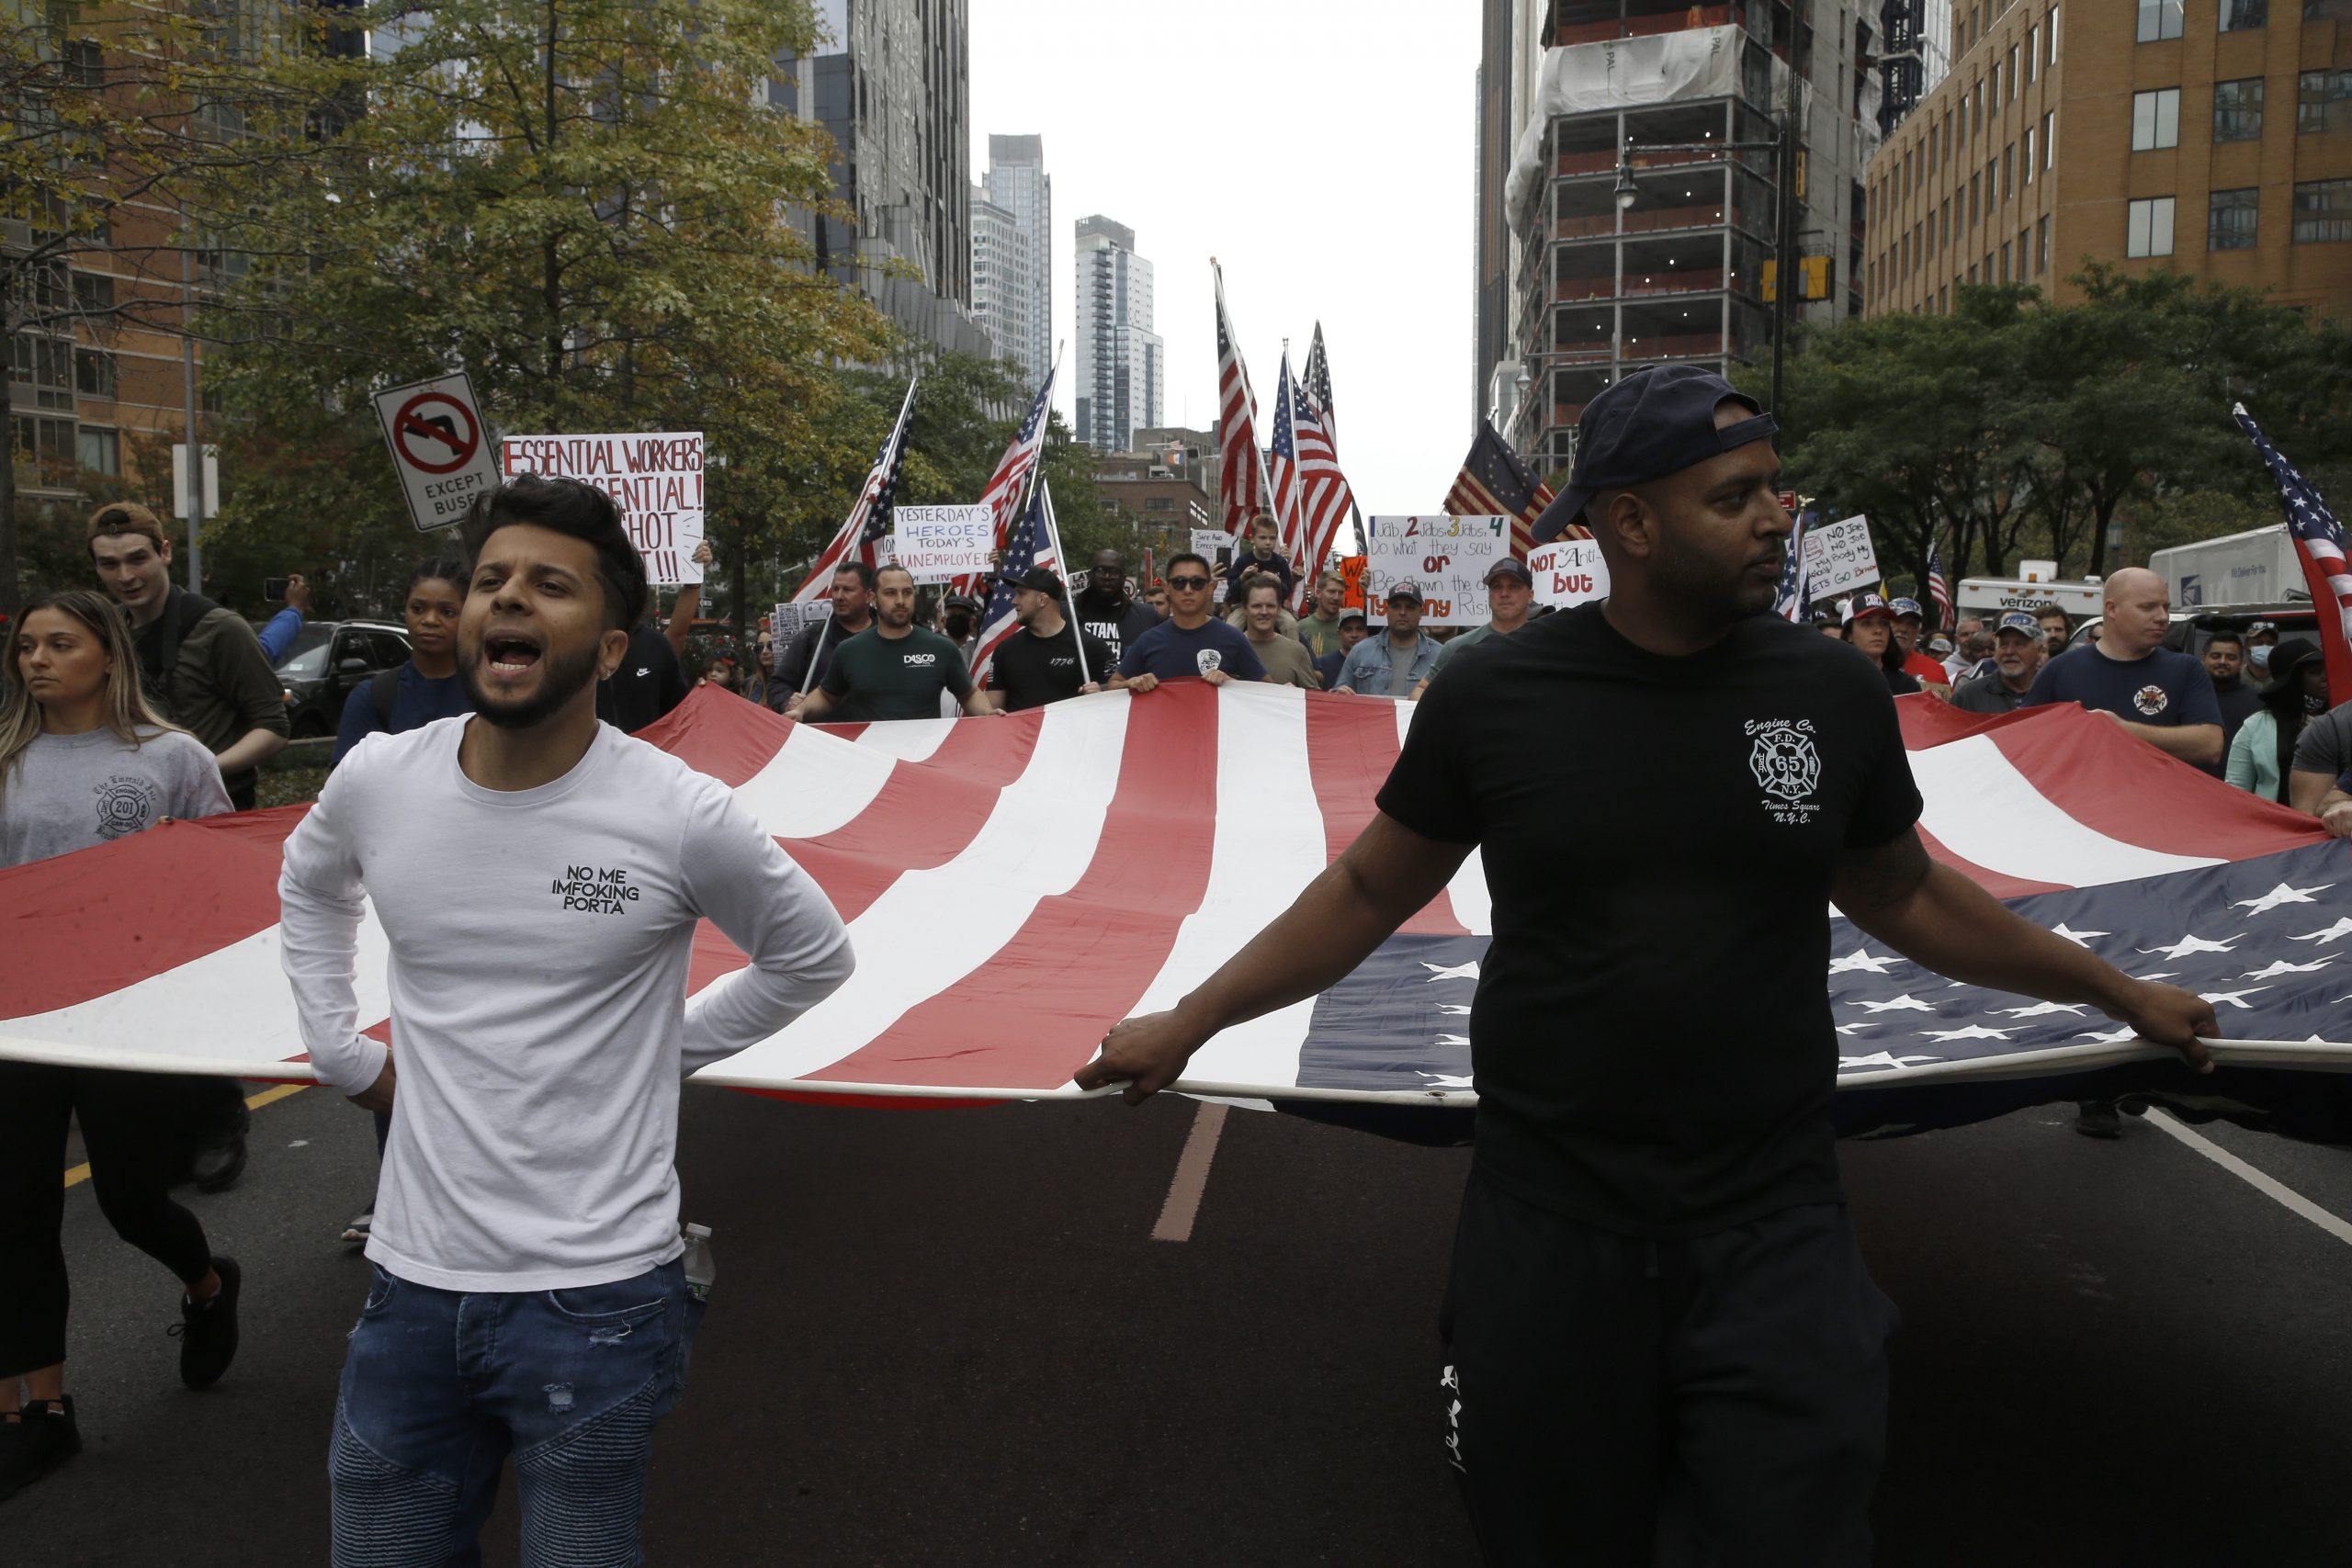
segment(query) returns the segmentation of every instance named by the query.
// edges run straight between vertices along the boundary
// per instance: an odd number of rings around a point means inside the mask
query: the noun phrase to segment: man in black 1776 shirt
[[[1109,645],[1114,668],[1126,645],[1161,621],[1159,614],[1128,596],[1125,557],[1116,549],[1107,547],[1092,556],[1086,586],[1073,597],[1072,615],[1085,631]]]
[[[1034,568],[1021,579],[1014,594],[1014,612],[1023,628],[1007,638],[995,652],[989,676],[991,704],[1004,711],[1016,712],[1101,690],[1103,682],[1116,672],[1116,660],[1105,643],[1074,626],[1060,610],[1063,587],[1059,576],[1045,568]]]
[[[1572,482],[1538,537],[1582,512],[1604,552],[1612,593],[1466,650],[1424,696],[1369,827],[1285,913],[1171,1010],[1123,1021],[1075,1078],[1083,1088],[1126,1082],[1131,1101],[1168,1086],[1216,1031],[1313,996],[1343,977],[1442,888],[1481,842],[1494,927],[1470,1022],[1478,1125],[1448,1292],[1442,1412],[1483,1556],[1491,1564],[1649,1564],[1655,1557],[1838,1568],[1869,1559],[1868,1504],[1883,1450],[1890,1304],[1868,1278],[1841,1196],[1829,1109],[1838,1055],[1826,989],[1830,900],[1872,939],[1928,970],[1998,990],[2097,1006],[2200,1063],[2213,1010],[2188,992],[2132,978],[2008,910],[1960,874],[1930,863],[1914,826],[1921,809],[1886,683],[1865,660],[1770,614],[1792,519],[1776,502],[1775,423],[1710,372],[1674,366],[1630,374],[1586,406]],[[1566,819],[1592,824],[1571,864],[1526,852]]]

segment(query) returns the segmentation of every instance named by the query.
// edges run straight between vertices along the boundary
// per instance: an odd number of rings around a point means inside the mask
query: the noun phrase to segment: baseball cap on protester
[[[1885,600],[1877,593],[1863,593],[1845,603],[1842,611],[1843,623],[1849,626],[1859,620],[1872,616],[1884,616],[1892,620],[1894,612]]]
[[[1537,543],[1551,541],[1579,518],[1595,493],[1658,479],[1777,433],[1777,420],[1722,377],[1694,365],[1648,367],[1621,378],[1587,403],[1577,423],[1577,461],[1567,487],[1536,520],[1531,535]],[[1752,418],[1718,429],[1715,409],[1727,399],[1755,411]]]
[[[1507,557],[1494,562],[1487,570],[1482,581],[1489,583],[1498,575],[1513,576],[1523,584],[1532,587],[1532,574],[1525,562],[1515,558]]]
[[[2001,615],[1995,629],[1996,637],[2000,632],[2016,632],[2039,641],[2042,635],[2040,624],[2035,615],[2020,611],[2011,611]]]
[[[1419,589],[1412,582],[1400,581],[1389,587],[1385,597],[1388,600],[1408,600],[1417,605],[1422,604],[1424,601]]]
[[[1343,627],[1351,622],[1368,625],[1368,618],[1365,611],[1360,608],[1348,608],[1343,610],[1339,618],[1339,625]]]
[[[117,501],[99,507],[88,520],[85,537],[88,542],[110,535],[141,535],[156,540],[160,546],[165,536],[156,515],[148,508],[134,502]]]
[[[1034,566],[1014,581],[1017,588],[1043,592],[1057,600],[1062,597],[1064,586],[1058,575],[1046,568]]]
[[[1889,606],[1895,617],[1912,616],[1925,620],[1924,609],[1917,600],[1907,597],[1897,597],[1890,602]]]

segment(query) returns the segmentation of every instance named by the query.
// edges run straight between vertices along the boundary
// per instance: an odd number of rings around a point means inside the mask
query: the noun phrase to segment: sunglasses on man
[[[1212,580],[1205,576],[1186,575],[1170,577],[1166,581],[1168,586],[1174,590],[1196,591],[1209,587]]]

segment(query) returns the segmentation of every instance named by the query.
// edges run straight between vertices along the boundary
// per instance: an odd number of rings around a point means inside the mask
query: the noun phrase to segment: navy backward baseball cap
[[[1588,502],[1597,493],[1658,479],[1777,433],[1777,420],[1719,375],[1696,366],[1647,367],[1619,378],[1586,405],[1577,425],[1577,460],[1567,487],[1536,520],[1532,536],[1539,543],[1556,538],[1570,524],[1578,524]],[[1755,417],[1718,429],[1715,409],[1727,399],[1753,410]]]

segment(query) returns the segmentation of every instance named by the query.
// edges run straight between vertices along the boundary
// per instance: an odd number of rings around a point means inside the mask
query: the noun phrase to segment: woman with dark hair
[[[353,690],[342,716],[332,761],[337,764],[369,734],[406,732],[439,719],[469,714],[472,709],[457,672],[455,637],[469,576],[465,563],[453,558],[423,562],[412,574],[401,610],[413,649],[409,661]]]
[[[207,1388],[225,1371],[236,1350],[239,1272],[233,1260],[213,1255],[201,1224],[169,1198],[186,1103],[175,1077],[10,1061],[0,1063],[0,1499],[30,1483],[80,1450],[74,1404],[62,1388],[69,1287],[61,1237],[68,1124],[78,1119],[97,1202],[117,1235],[164,1265],[183,1282],[180,1375],[188,1387]],[[0,866],[12,866],[102,844],[166,821],[226,814],[232,807],[214,757],[198,739],[159,717],[143,698],[133,637],[119,611],[100,593],[74,591],[36,600],[16,624],[0,687]]]
[[[2245,721],[2233,739],[2224,766],[2227,783],[2282,804],[2290,804],[2287,782],[2296,744],[2307,725],[2328,711],[2330,696],[2324,653],[2315,643],[2298,640],[2278,646],[2268,660],[2273,683],[2262,693],[2262,706]]]

